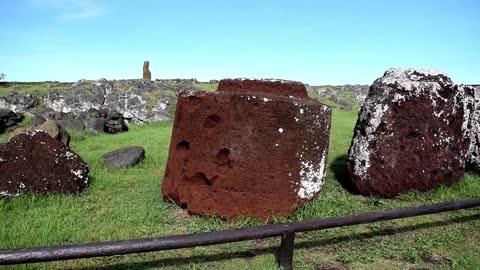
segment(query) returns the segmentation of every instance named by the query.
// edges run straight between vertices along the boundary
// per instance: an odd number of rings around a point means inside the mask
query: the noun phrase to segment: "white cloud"
[[[97,0],[31,0],[34,6],[41,8],[54,10],[57,14],[55,16],[57,19],[65,21],[81,20],[92,19],[106,14],[107,11],[104,5]]]

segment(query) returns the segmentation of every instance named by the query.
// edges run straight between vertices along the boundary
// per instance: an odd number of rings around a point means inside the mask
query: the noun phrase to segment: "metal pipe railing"
[[[292,263],[295,233],[377,222],[445,212],[476,207],[480,206],[480,198],[475,198],[420,206],[365,213],[307,221],[266,225],[230,230],[151,238],[78,244],[58,246],[41,247],[7,250],[0,250],[0,265],[55,261],[127,254],[158,251],[220,244],[281,236],[281,244],[279,258],[279,264],[284,269],[293,269]]]

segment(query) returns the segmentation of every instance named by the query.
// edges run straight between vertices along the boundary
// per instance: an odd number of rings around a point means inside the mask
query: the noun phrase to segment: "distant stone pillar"
[[[143,79],[149,81],[151,81],[151,73],[149,69],[149,61],[144,61],[143,70]]]

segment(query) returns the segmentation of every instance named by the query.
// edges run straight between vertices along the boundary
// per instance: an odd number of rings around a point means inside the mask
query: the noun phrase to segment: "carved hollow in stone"
[[[212,93],[193,91],[184,91],[179,94],[167,166],[162,188],[164,199],[173,201],[187,208],[189,212],[204,215],[217,215],[222,217],[249,216],[267,219],[273,215],[288,215],[318,194],[325,180],[331,113],[331,108],[307,97],[303,84],[288,81],[222,80],[217,92]]]

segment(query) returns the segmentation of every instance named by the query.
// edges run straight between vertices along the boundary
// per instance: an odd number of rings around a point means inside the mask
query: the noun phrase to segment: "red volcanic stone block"
[[[350,150],[347,167],[350,175],[347,184],[355,193],[384,197],[392,197],[412,190],[427,191],[441,184],[450,185],[460,180],[465,171],[465,158],[469,145],[467,125],[470,114],[468,107],[470,97],[466,87],[455,85],[447,75],[438,71],[415,69],[390,69],[372,84],[367,98],[359,113]]]
[[[74,194],[83,191],[89,183],[89,172],[87,164],[76,154],[73,152],[60,141],[53,138],[44,131],[29,131],[31,132],[22,133],[14,137],[4,144],[0,144],[0,197],[10,197],[18,195],[24,192],[45,193],[59,193]]]
[[[162,188],[164,199],[173,201],[187,208],[190,213],[205,215],[217,215],[222,217],[245,216],[257,217],[265,220],[274,215],[288,215],[318,194],[325,180],[331,113],[331,108],[307,97],[305,87],[302,93],[298,90],[300,83],[283,81],[255,81],[225,80],[220,83],[219,91],[213,93],[201,92],[181,92],[178,99],[168,161]],[[274,85],[279,86],[279,95],[275,94]]]

